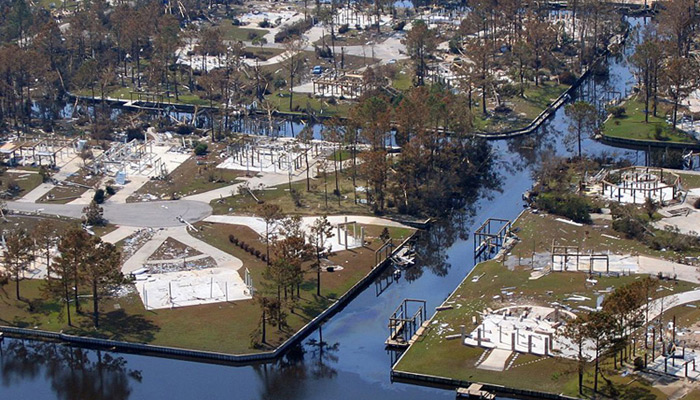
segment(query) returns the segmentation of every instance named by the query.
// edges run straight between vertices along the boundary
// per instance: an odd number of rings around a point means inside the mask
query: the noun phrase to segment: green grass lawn
[[[304,110],[310,110],[318,115],[331,116],[336,115],[343,116],[347,115],[352,105],[352,104],[345,101],[338,101],[334,104],[329,103],[326,99],[320,98],[304,93],[294,93],[292,100],[292,105],[291,110],[289,104],[289,92],[287,88],[274,92],[265,97],[278,111],[288,113],[295,113],[304,114]]]
[[[677,173],[681,178],[683,184],[686,189],[699,188],[700,188],[700,175],[692,174],[687,174]]]
[[[5,169],[0,170],[0,191],[4,196],[6,198],[13,199],[22,197],[34,189],[42,183],[42,178],[38,172],[38,168],[26,167],[14,167],[9,170]]]
[[[411,73],[407,71],[409,69],[405,68],[398,72],[395,77],[392,81],[392,87],[398,90],[403,90],[401,91],[407,90],[413,86],[412,77]]]
[[[649,115],[649,122],[645,124],[644,108],[644,104],[635,97],[628,100],[623,105],[626,111],[626,115],[620,118],[611,117],[604,123],[603,130],[604,135],[616,138],[662,142],[696,143],[696,141],[684,132],[679,130],[674,131],[665,119],[666,113],[662,107],[657,116]],[[661,133],[656,133],[659,128]]]
[[[311,191],[306,191],[306,180],[294,182],[290,185],[301,197],[301,206],[296,205],[290,193],[288,184],[283,184],[263,190],[254,190],[255,197],[264,202],[279,205],[285,214],[312,215],[329,214],[351,214],[368,215],[372,213],[370,208],[365,204],[355,203],[352,182],[350,175],[346,173],[339,175],[340,198],[333,194],[335,187],[335,174],[329,173],[326,181],[322,178],[313,179],[313,173],[310,185]],[[233,196],[211,202],[214,214],[243,213],[254,213],[258,205],[254,198],[247,193],[241,194],[235,193]],[[358,199],[366,199],[366,194],[357,191]],[[328,205],[326,208],[326,186],[328,193]]]
[[[487,371],[475,368],[475,362],[483,355],[484,349],[462,346],[458,340],[446,340],[445,335],[459,333],[460,325],[466,326],[469,333],[473,328],[472,317],[480,318],[480,313],[487,308],[495,309],[514,304],[548,305],[555,301],[572,307],[583,306],[594,307],[598,289],[617,288],[636,280],[638,276],[597,277],[597,285],[588,284],[586,273],[562,272],[551,273],[535,280],[530,279],[531,269],[523,267],[508,268],[499,260],[491,260],[477,265],[469,278],[464,280],[448,300],[454,308],[437,312],[423,335],[405,354],[394,370],[453,378],[473,382],[481,382],[533,390],[576,395],[578,388],[578,377],[575,363],[567,359],[521,355],[513,362],[513,367],[502,372]],[[553,238],[560,244],[581,245],[583,250],[622,252],[645,250],[635,242],[603,238],[604,228],[588,226],[578,227],[555,221],[553,217],[525,213],[514,225],[520,241],[510,252],[510,257],[527,258],[532,254],[533,246],[536,251],[550,250]],[[621,378],[620,371],[615,371],[607,360],[603,367],[605,375],[610,378],[611,385],[601,384],[601,390],[612,397],[623,396],[649,396],[644,398],[664,398],[661,393],[633,375]],[[680,281],[661,283],[666,289],[654,293],[651,297],[659,297],[693,289],[696,285]],[[565,300],[575,294],[590,297],[588,301],[572,303]],[[585,385],[588,389],[592,386],[591,366],[586,366]],[[503,295],[502,288],[514,288],[512,297]],[[477,283],[470,281],[474,276],[481,276]],[[656,255],[656,252],[644,251]]]
[[[222,20],[221,24],[218,27],[222,34],[222,38],[225,40],[238,41],[251,41],[256,38],[265,36],[270,31],[260,28],[252,28],[236,26],[232,24],[230,20]]]
[[[246,172],[227,169],[222,169],[216,168],[216,164],[219,162],[216,158],[218,151],[210,151],[205,158],[207,165],[198,165],[197,159],[193,157],[184,162],[168,175],[168,178],[164,180],[150,180],[127,199],[128,202],[137,201],[144,195],[148,194],[155,196],[160,199],[168,199],[181,197],[205,192],[234,184],[240,182],[239,178]]]
[[[554,81],[541,82],[540,86],[529,85],[525,89],[523,97],[517,96],[502,99],[513,109],[507,113],[498,113],[491,110],[486,118],[481,112],[481,105],[473,107],[475,129],[482,131],[487,131],[494,132],[511,130],[525,127],[559,96],[570,87],[567,85],[559,84]],[[487,109],[492,110],[495,106],[488,98]],[[476,101],[481,101],[481,97],[473,99]]]

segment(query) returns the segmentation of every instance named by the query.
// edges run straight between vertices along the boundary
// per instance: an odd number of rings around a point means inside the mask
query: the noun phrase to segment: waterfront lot
[[[380,244],[378,237],[382,229],[378,226],[367,226],[365,239],[369,242],[365,247],[337,253],[329,258],[329,264],[344,267],[333,272],[322,272],[322,296],[316,296],[316,273],[307,262],[304,282],[300,286],[300,296],[292,311],[287,309],[287,327],[281,329],[267,325],[267,343],[253,348],[253,340],[261,335],[256,332],[261,322],[261,307],[253,300],[219,303],[170,309],[146,310],[133,285],[126,285],[105,298],[100,304],[101,319],[100,330],[92,328],[92,301],[86,296],[81,302],[84,313],[78,315],[71,306],[73,326],[68,326],[63,303],[59,299],[47,298],[43,290],[45,280],[25,280],[20,282],[21,301],[14,297],[14,281],[0,287],[0,324],[98,337],[176,347],[240,354],[272,349],[280,344],[330,305],[369,272],[374,264],[374,252]],[[230,243],[228,237],[231,233],[262,251],[266,248],[255,231],[243,226],[201,222],[196,225],[202,228],[196,237],[241,259],[250,272],[256,289],[274,296],[276,289],[263,284],[264,262]],[[389,228],[392,237],[398,241],[414,232],[409,228]],[[80,291],[87,296],[90,290]]]
[[[579,313],[586,307],[595,307],[599,295],[636,280],[640,275],[615,277],[595,276],[596,283],[587,280],[588,276],[582,272],[553,272],[536,279],[530,279],[532,272],[529,267],[515,265],[511,269],[499,258],[479,264],[446,301],[452,308],[436,313],[424,335],[409,349],[394,368],[398,371],[430,375],[483,383],[576,396],[578,389],[577,363],[572,360],[549,357],[540,357],[528,354],[511,355],[506,362],[506,370],[499,373],[475,367],[486,351],[482,348],[462,346],[459,339],[449,340],[445,336],[458,334],[463,324],[470,333],[474,328],[473,317],[479,320],[479,314],[490,308],[495,309],[511,305],[537,305],[550,306],[557,302]],[[659,252],[646,251],[642,245],[631,240],[606,238],[600,234],[607,231],[605,227],[576,226],[556,221],[553,217],[537,215],[526,212],[514,225],[521,240],[510,252],[510,258],[530,259],[534,245],[535,252],[550,251],[554,237],[560,244],[582,245],[585,250],[620,252],[636,251],[657,256]],[[615,398],[666,398],[663,394],[632,374],[622,377],[619,370],[612,369],[612,360],[604,360],[603,374],[609,382],[601,378],[601,392]],[[667,280],[661,282],[661,289],[650,296],[655,298],[693,289],[698,285],[688,282]],[[587,366],[584,384],[589,392],[593,382],[592,367]],[[582,301],[567,300],[578,296]],[[474,277],[479,277],[478,282],[471,282]]]
[[[603,131],[604,135],[616,138],[650,141],[657,141],[661,143],[669,142],[692,143],[696,142],[691,137],[681,130],[673,130],[670,124],[666,122],[665,116],[669,108],[663,105],[659,105],[657,116],[649,115],[648,123],[645,122],[644,111],[644,103],[635,97],[628,100],[622,105],[625,109],[625,115],[619,118],[610,117],[605,123],[603,127]]]

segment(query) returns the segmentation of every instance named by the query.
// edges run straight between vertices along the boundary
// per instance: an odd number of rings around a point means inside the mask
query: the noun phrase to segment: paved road
[[[187,200],[179,200],[177,201],[165,201],[119,204],[103,204],[104,216],[111,224],[130,226],[152,227],[156,228],[181,226],[184,224],[178,220],[178,216],[191,223],[199,221],[212,214],[212,208],[206,203]],[[70,204],[50,204],[14,202],[8,202],[7,206],[9,210],[27,212],[36,212],[48,215],[57,215],[74,218],[81,218],[84,205]]]

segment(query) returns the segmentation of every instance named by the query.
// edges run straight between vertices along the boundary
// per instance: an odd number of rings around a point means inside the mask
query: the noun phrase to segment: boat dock
[[[460,387],[456,389],[456,396],[458,399],[462,398],[475,399],[480,399],[491,400],[495,399],[495,394],[489,392],[482,389],[482,384],[472,384],[467,388]]]
[[[385,343],[386,346],[392,348],[407,348],[421,336],[429,324],[426,317],[425,301],[421,300],[405,299],[403,301],[389,319],[389,324],[390,334]]]

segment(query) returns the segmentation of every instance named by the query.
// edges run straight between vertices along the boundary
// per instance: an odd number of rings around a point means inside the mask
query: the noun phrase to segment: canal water
[[[81,349],[54,344],[6,339],[0,348],[0,399],[279,399],[453,399],[455,392],[390,382],[390,366],[395,356],[384,349],[389,316],[404,298],[425,299],[429,310],[434,310],[456,287],[473,267],[473,245],[471,233],[484,220],[490,217],[513,219],[523,210],[521,194],[532,186],[531,169],[548,156],[573,154],[563,145],[569,122],[562,108],[533,135],[504,141],[490,142],[497,157],[496,169],[502,179],[499,190],[485,191],[463,217],[432,228],[421,243],[419,264],[387,287],[371,285],[321,327],[279,360],[272,364],[237,367]],[[635,82],[624,56],[612,56],[608,61],[609,76],[590,77],[582,87],[580,97],[596,103],[610,97],[613,92],[625,94]],[[587,155],[607,154],[632,160],[644,160],[637,152],[609,147],[587,138],[583,144]],[[643,21],[635,18],[631,23],[638,25]]]

